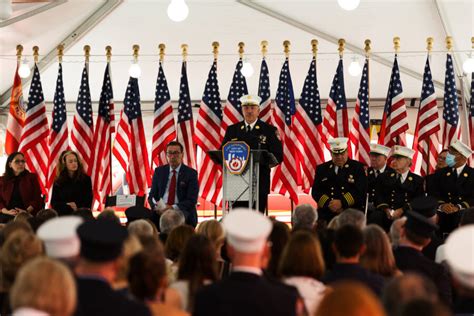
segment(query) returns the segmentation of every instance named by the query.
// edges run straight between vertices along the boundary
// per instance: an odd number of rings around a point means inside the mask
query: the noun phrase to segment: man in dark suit
[[[423,178],[411,172],[410,169],[414,152],[412,149],[402,146],[397,145],[393,147],[392,162],[392,166],[394,170],[380,175],[379,184],[376,191],[376,196],[375,205],[377,209],[370,217],[370,222],[379,225],[387,231],[389,231],[391,225],[394,220],[402,217],[405,211],[409,206],[412,199],[424,195]]]
[[[260,213],[247,209],[236,209],[224,217],[223,224],[226,234],[228,254],[232,262],[232,272],[230,276],[221,281],[205,287],[197,294],[195,302],[194,316],[239,316],[243,315],[250,316],[256,315],[261,316],[286,316],[297,315],[298,307],[302,307],[301,302],[298,297],[297,289],[279,283],[267,280],[263,275],[262,264],[269,254],[270,250],[267,240],[272,228],[271,221]]]
[[[113,290],[110,284],[115,280],[117,273],[118,259],[122,252],[123,243],[127,236],[127,230],[119,224],[108,220],[100,219],[98,220],[85,222],[78,227],[77,233],[81,242],[80,251],[80,258],[75,270],[77,277],[77,305],[74,316],[95,316],[112,315],[117,316],[124,315],[138,315],[147,316],[151,315],[150,310],[144,305],[128,298],[122,294]]]
[[[428,205],[435,209],[438,206],[436,200],[430,197],[420,197],[412,201],[411,205],[412,211],[407,212],[407,220],[405,226],[401,229],[399,246],[394,251],[394,255],[397,267],[404,273],[411,271],[422,274],[434,282],[438,290],[440,298],[449,306],[452,298],[450,281],[446,268],[442,265],[436,263],[423,255],[422,249],[430,243],[432,233],[437,229],[437,226],[429,219],[424,216],[422,212],[416,211],[420,209],[426,209]]]
[[[259,149],[266,150],[274,155],[279,164],[283,159],[283,150],[282,145],[275,127],[264,122],[259,119],[260,107],[260,99],[258,96],[244,95],[240,99],[244,121],[229,126],[226,131],[221,147],[230,141],[243,141],[247,143],[251,149]],[[270,167],[266,161],[262,161],[259,170],[259,203],[258,208],[260,212],[264,213],[267,205],[267,201],[270,190]],[[248,203],[243,204],[239,203],[234,203],[234,207],[241,206],[239,207],[248,206]]]
[[[172,141],[167,145],[166,154],[168,164],[156,168],[152,180],[152,184],[148,199],[150,205],[160,216],[165,210],[172,209],[182,212],[185,217],[185,223],[194,227],[197,225],[197,212],[196,207],[199,190],[197,171],[183,164],[183,145],[176,141]]]
[[[312,196],[318,205],[319,222],[325,221],[326,225],[334,217],[347,208],[354,208],[362,210],[366,200],[367,186],[367,177],[363,165],[359,162],[348,158],[347,148],[349,139],[341,137],[328,140],[330,147],[332,160],[317,166],[315,177],[312,189]]]
[[[467,160],[472,156],[472,152],[470,148],[458,140],[456,140],[450,145],[446,159],[448,167],[440,169],[434,174],[435,182],[429,186],[428,194],[437,198],[439,203],[439,222],[441,234],[447,234],[454,230],[459,224],[463,209],[474,206],[474,169],[467,165]]]

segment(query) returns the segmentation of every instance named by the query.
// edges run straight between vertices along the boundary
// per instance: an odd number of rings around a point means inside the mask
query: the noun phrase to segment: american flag
[[[452,142],[459,137],[459,131],[458,127],[459,117],[458,101],[455,76],[452,57],[451,54],[447,54],[444,97],[443,118],[444,122],[442,142],[444,148],[448,148],[451,143]]]
[[[299,103],[296,104],[296,109],[293,124],[293,130],[298,140],[298,152],[303,173],[302,182],[302,188],[307,192],[312,185],[314,180],[316,166],[324,162],[324,149],[321,141],[322,135],[322,125],[321,104],[317,81],[316,64],[316,59],[313,58],[307,75],[304,84]]]
[[[369,167],[370,163],[370,127],[369,104],[369,60],[366,58],[363,70],[356,102],[354,116],[352,120],[352,128],[350,136],[350,140],[354,147],[354,158]]]
[[[294,94],[289,66],[288,58],[287,57],[281,70],[279,83],[276,98],[276,106],[274,110],[274,120],[281,136],[283,147],[283,154],[284,158],[282,163],[276,168],[272,182],[272,190],[281,194],[289,194],[290,198],[294,203],[298,203],[298,186],[301,182],[300,167],[297,151],[297,142],[296,137],[293,131],[293,116],[295,115],[296,109]]]
[[[93,148],[93,139],[94,131],[93,126],[92,107],[88,74],[88,66],[86,62],[83,70],[82,75],[78,98],[76,105],[76,112],[73,121],[73,127],[71,135],[72,146],[79,154],[82,158],[85,173],[91,176]]]
[[[240,59],[237,64],[234,73],[233,78],[223,113],[222,128],[225,132],[228,126],[239,122],[243,120],[241,105],[240,100],[239,100],[241,96],[248,94],[248,92],[245,77],[241,73],[242,63],[242,59]]]
[[[261,64],[259,84],[258,91],[258,95],[261,99],[260,108],[260,112],[259,116],[261,120],[268,124],[272,124],[273,109],[273,105],[271,99],[270,86],[269,73],[267,63],[264,57]]]
[[[121,114],[113,149],[113,154],[126,172],[126,179],[129,185],[130,190],[130,194],[135,194],[141,196],[145,194],[149,185],[151,185],[150,168],[148,160],[148,156],[141,109],[139,88],[138,83],[138,79],[130,77],[128,84],[124,101],[124,108]]]
[[[469,136],[471,149],[474,151],[474,71],[471,76],[471,94],[469,112]],[[471,157],[470,162],[471,167],[473,166],[474,162],[474,161]]]
[[[92,167],[91,177],[92,181],[94,196],[94,200],[102,204],[104,201],[105,196],[110,195],[112,191],[111,166],[111,134],[112,132],[110,127],[111,123],[111,108],[113,105],[113,93],[110,70],[110,64],[108,63],[105,71],[101,93],[99,102],[98,113],[96,124],[96,128],[94,132],[94,142],[95,144],[93,152]]]
[[[46,109],[40,75],[37,65],[35,64],[29,92],[28,103],[26,111],[25,125],[22,131],[21,140],[19,150],[24,153],[26,160],[28,169],[32,172],[37,174],[43,194],[46,194],[49,152],[48,140],[49,134],[48,120],[46,114]]]
[[[166,78],[163,69],[161,61],[159,65],[158,75],[156,84],[155,95],[154,121],[153,124],[152,151],[152,161],[158,166],[167,164],[166,155],[166,146],[168,143],[176,138],[176,131],[172,105]]]
[[[18,71],[20,62],[18,64],[15,73],[11,96],[10,106],[8,115],[7,124],[5,146],[5,153],[10,154],[17,151],[20,143],[22,130],[25,122],[25,110],[23,101],[22,84]]]
[[[344,84],[343,65],[343,60],[340,58],[336,72],[332,84],[327,106],[324,115],[324,120],[323,122],[325,139],[323,139],[326,143],[327,138],[336,137],[349,137],[349,132],[347,107]],[[349,155],[351,152],[351,148],[349,147]]]
[[[60,62],[53,104],[52,121],[49,140],[49,148],[50,152],[49,159],[49,168],[47,186],[48,191],[53,185],[56,174],[56,167],[61,153],[69,148],[68,138],[67,115],[63,84],[62,65]]]
[[[215,150],[220,147],[223,137],[224,130],[221,128],[222,116],[222,111],[217,76],[217,61],[214,61],[209,73],[200,107],[196,124],[195,142],[201,147],[203,153],[199,171],[200,195],[203,199],[207,200],[215,204],[220,204],[222,199],[222,169],[212,161],[207,153],[210,150]]]
[[[182,66],[180,87],[178,111],[178,119],[177,117],[178,127],[177,140],[183,144],[184,148],[184,163],[192,168],[196,169],[196,149],[193,141],[194,129],[194,125],[192,109],[187,74],[187,65],[185,61],[183,61]]]
[[[397,55],[395,57],[391,75],[384,111],[379,137],[379,143],[388,147],[396,145],[406,146],[406,139],[405,132],[409,129],[407,118],[407,114],[404,97],[403,96],[403,90],[398,66]]]
[[[417,171],[419,165],[419,174],[423,177],[434,172],[437,161],[439,141],[438,136],[440,129],[437,105],[436,102],[436,96],[430,68],[429,56],[426,61],[423,78],[422,90],[416,128],[414,136],[413,148],[416,152],[412,169],[413,171]]]

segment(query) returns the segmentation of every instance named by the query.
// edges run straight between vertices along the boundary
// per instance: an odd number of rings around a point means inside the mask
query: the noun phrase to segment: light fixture
[[[129,75],[134,78],[139,78],[141,75],[141,69],[137,61],[133,61],[129,69]]]
[[[12,7],[12,1],[10,0],[0,0],[0,20],[6,20],[10,18],[13,12]]]
[[[28,62],[25,57],[18,70],[18,73],[21,78],[27,78],[30,76],[31,72]]]
[[[470,57],[465,61],[464,61],[463,65],[463,69],[464,73],[469,74],[473,72],[474,72],[474,57],[472,53],[471,53]]]
[[[341,8],[345,10],[350,11],[354,10],[359,6],[360,2],[360,0],[337,0],[338,3]]]
[[[358,60],[355,56],[349,66],[348,71],[351,76],[355,77],[360,75],[362,71],[361,65],[360,65]]]
[[[243,76],[247,78],[251,77],[254,73],[254,69],[252,65],[247,58],[243,62],[243,63],[242,67],[240,71]]]
[[[179,22],[184,21],[187,17],[189,13],[189,9],[187,5],[184,0],[171,0],[171,2],[168,6],[167,11],[168,16],[171,20],[175,22]]]

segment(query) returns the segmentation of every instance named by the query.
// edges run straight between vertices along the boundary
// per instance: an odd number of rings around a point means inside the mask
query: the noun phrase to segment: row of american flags
[[[47,195],[54,181],[58,158],[61,152],[69,148],[76,150],[82,158],[86,174],[91,175],[95,202],[101,203],[112,191],[111,163],[113,154],[124,170],[131,194],[145,195],[150,184],[153,167],[166,164],[166,143],[176,139],[184,145],[184,163],[198,170],[201,198],[218,205],[222,199],[222,171],[205,152],[219,148],[227,126],[243,120],[239,98],[248,93],[246,80],[240,71],[243,65],[241,57],[237,62],[226,102],[222,107],[217,76],[218,63],[215,59],[209,72],[196,120],[193,114],[188,82],[186,60],[182,64],[177,115],[175,117],[163,65],[160,60],[156,82],[151,159],[148,154],[141,108],[138,78],[130,77],[117,126],[115,127],[114,100],[110,62],[106,65],[96,119],[94,124],[87,62],[84,66],[73,123],[69,134],[63,84],[62,65],[59,64],[51,121],[49,126],[39,70],[35,64],[26,108],[23,112],[21,79],[16,69],[7,126],[5,149],[8,154],[19,150],[25,154],[29,170],[38,174],[43,193]],[[351,144],[348,155],[366,165],[370,165],[370,111],[369,58],[365,60],[356,101],[355,112],[350,123],[344,85],[343,56],[339,60],[324,113],[318,88],[316,56],[311,60],[299,101],[295,97],[290,71],[290,62],[287,56],[281,69],[275,100],[271,99],[269,71],[265,58],[261,62],[258,95],[262,98],[260,119],[277,127],[284,148],[284,161],[273,171],[271,188],[273,192],[289,196],[293,202],[298,203],[298,193],[310,191],[314,178],[316,166],[324,162],[328,139],[334,137],[349,137]],[[459,104],[452,56],[448,52],[446,63],[444,101],[442,118],[438,117],[437,104],[428,55],[425,66],[413,146],[416,152],[414,170],[424,176],[434,171],[438,151],[460,136]],[[408,118],[397,59],[395,55],[378,142],[390,147],[396,144],[407,145]],[[474,77],[473,73],[469,111],[469,139],[463,140],[474,148]],[[197,156],[198,148],[203,153]]]

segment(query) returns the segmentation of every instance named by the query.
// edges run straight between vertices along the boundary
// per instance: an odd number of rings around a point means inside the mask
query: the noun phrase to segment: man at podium
[[[274,155],[279,164],[283,159],[283,153],[282,144],[277,134],[277,129],[273,126],[266,123],[259,119],[261,97],[250,95],[243,95],[240,99],[244,121],[228,126],[221,147],[230,141],[243,141],[247,143],[251,149],[257,149],[266,150]],[[259,170],[259,203],[258,208],[260,212],[264,213],[267,205],[267,200],[270,189],[270,166],[267,164],[261,164]],[[248,207],[248,202],[234,202],[233,207]]]

